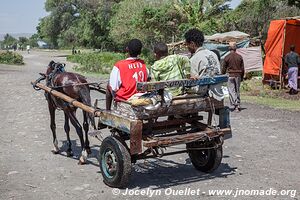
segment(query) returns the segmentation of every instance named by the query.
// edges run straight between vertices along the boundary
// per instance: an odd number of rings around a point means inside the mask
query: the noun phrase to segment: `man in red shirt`
[[[109,110],[111,109],[112,97],[113,97],[117,100],[125,101],[129,99],[133,95],[137,93],[136,84],[138,82],[143,82],[147,81],[148,75],[145,62],[137,57],[141,54],[142,44],[140,40],[136,39],[131,39],[126,48],[127,53],[128,51],[128,58],[124,60],[118,61],[114,66],[111,72],[108,87],[106,94],[106,109]]]

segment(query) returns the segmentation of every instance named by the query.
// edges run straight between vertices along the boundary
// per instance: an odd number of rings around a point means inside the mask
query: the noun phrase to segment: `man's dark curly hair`
[[[137,39],[133,39],[129,41],[127,46],[129,53],[130,56],[132,57],[136,57],[141,54],[141,51],[143,46],[141,41]]]
[[[161,56],[167,56],[168,54],[168,47],[165,43],[161,42],[158,43],[154,45],[154,52],[160,55]]]
[[[290,47],[291,52],[292,51],[295,51],[295,45],[293,43]]]
[[[202,46],[204,41],[204,37],[203,33],[199,30],[195,28],[188,30],[185,34],[184,36],[187,43],[194,42],[198,47]]]

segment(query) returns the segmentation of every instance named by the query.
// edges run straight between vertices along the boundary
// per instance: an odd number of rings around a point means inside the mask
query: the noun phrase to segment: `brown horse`
[[[71,147],[71,142],[69,134],[70,131],[69,120],[75,128],[80,140],[82,151],[81,155],[79,159],[79,164],[83,164],[86,162],[87,154],[91,154],[88,137],[89,125],[89,120],[95,129],[95,122],[93,116],[87,112],[83,111],[83,128],[85,132],[85,141],[84,139],[82,127],[77,118],[76,117],[76,112],[77,108],[62,100],[53,96],[47,92],[46,97],[50,114],[50,127],[52,131],[53,137],[54,150],[51,151],[55,154],[59,153],[58,142],[56,136],[55,111],[57,109],[62,109],[64,112],[65,121],[64,125],[64,129],[67,136],[68,148],[66,152],[68,157],[74,156]],[[89,106],[91,106],[91,102],[90,91],[89,86],[85,77],[75,73],[65,72],[64,68],[65,64],[57,63],[51,61],[48,66],[46,73],[46,85],[49,87],[65,94],[72,98]]]

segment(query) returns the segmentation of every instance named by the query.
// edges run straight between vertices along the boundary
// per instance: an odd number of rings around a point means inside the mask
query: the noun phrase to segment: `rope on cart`
[[[215,115],[216,117],[215,112],[215,107],[213,103],[212,103],[210,98],[209,97],[209,102],[212,113],[213,121],[214,119],[215,126],[212,127],[215,129],[218,133],[220,128],[218,127],[217,126],[216,118]]]

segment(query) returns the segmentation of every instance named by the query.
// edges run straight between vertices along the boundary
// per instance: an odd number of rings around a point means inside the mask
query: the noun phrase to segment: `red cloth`
[[[138,82],[146,82],[147,80],[147,71],[146,66],[143,60],[139,59],[129,59],[125,60],[121,60],[114,65],[119,69],[120,73],[120,77],[122,82],[120,87],[118,91],[116,93],[116,99],[125,100],[129,99],[131,96],[137,93],[136,84]]]
[[[266,40],[265,47],[266,55],[264,63],[264,68],[263,70],[264,74],[276,75],[279,76],[281,71],[284,64],[283,62],[283,58],[290,50],[290,45],[292,44],[296,45],[296,51],[299,55],[300,47],[300,19],[288,19],[286,20],[275,20],[271,21],[268,33],[267,42]]]
[[[286,20],[272,20],[268,31],[268,35],[267,40],[265,44],[266,58],[265,56],[264,66],[263,70],[264,74],[279,75],[280,73],[282,62],[282,50],[284,43],[284,36]]]

